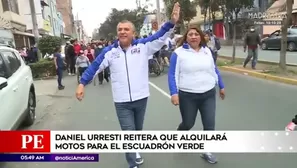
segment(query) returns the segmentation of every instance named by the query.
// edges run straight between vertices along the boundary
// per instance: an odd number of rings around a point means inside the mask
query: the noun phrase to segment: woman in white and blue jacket
[[[179,46],[171,56],[168,77],[168,82],[171,95],[171,102],[175,105],[179,105],[182,121],[178,127],[178,130],[189,130],[194,126],[197,114],[199,109],[201,117],[204,131],[215,130],[216,97],[216,86],[218,83],[220,90],[220,96],[223,100],[225,96],[223,80],[214,62],[211,50],[206,45],[203,32],[196,28],[190,28],[183,37],[183,38]],[[201,156],[210,163],[216,163],[217,161],[216,157],[210,153],[201,154]]]

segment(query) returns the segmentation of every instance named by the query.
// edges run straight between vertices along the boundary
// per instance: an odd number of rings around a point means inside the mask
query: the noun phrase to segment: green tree
[[[146,9],[144,8],[140,8],[133,10],[123,9],[125,10],[118,10],[114,8],[113,8],[111,12],[104,22],[100,25],[99,32],[100,39],[101,38],[111,39],[117,35],[117,31],[116,28],[119,22],[123,20],[128,20],[134,23],[136,31],[137,33],[140,30],[144,20],[144,16],[146,12]]]
[[[223,4],[222,0],[195,0],[195,1],[201,8],[202,12],[204,16],[204,25],[206,22],[207,16],[209,16],[208,18],[209,20],[209,24],[211,21],[211,19],[213,23],[216,19],[215,13],[218,11],[220,11],[221,7]]]
[[[233,27],[233,47],[232,58],[232,62],[235,62],[236,46],[236,36],[237,34],[236,29],[238,22],[238,16],[241,10],[244,9],[252,8],[254,4],[254,0],[218,0],[221,1],[217,4],[225,4],[221,6],[222,10],[223,8],[225,13],[224,12],[225,17],[228,17],[228,19],[231,23]]]
[[[182,29],[184,28],[185,22],[189,23],[197,14],[196,8],[198,4],[198,1],[184,0],[163,0],[166,7],[166,14],[168,18],[171,18],[171,14],[173,9],[174,4],[178,1],[181,7],[180,16],[179,24],[180,24]]]
[[[206,20],[208,15],[208,12],[210,4],[210,0],[196,0],[196,2],[197,2],[201,9],[201,13],[203,14],[204,18],[204,24],[206,24]]]
[[[52,54],[55,52],[56,47],[61,47],[62,43],[62,39],[60,37],[54,36],[45,36],[41,38],[40,37],[38,44],[38,48],[42,54],[42,55],[49,54],[51,55]]]

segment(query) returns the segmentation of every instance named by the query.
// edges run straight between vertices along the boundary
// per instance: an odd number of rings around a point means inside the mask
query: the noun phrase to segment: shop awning
[[[34,37],[34,34],[29,33],[25,32],[18,31],[16,30],[12,30],[13,34],[16,34],[25,36]],[[42,37],[41,35],[40,37]]]

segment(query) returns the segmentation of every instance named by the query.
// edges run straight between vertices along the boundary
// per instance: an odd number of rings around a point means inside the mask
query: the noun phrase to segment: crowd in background
[[[21,56],[25,61],[27,63],[33,63],[38,62],[39,58],[38,57],[38,50],[36,46],[33,46],[30,48],[24,46],[23,48],[18,49],[19,52]]]
[[[98,55],[99,55],[103,48],[107,46],[112,44],[112,41],[103,40],[103,39],[97,41],[93,40],[89,43],[85,44],[84,42],[80,42],[76,39],[73,39],[66,43],[66,45],[64,48],[65,57],[66,67],[68,74],[69,75],[76,75],[77,73],[82,74],[88,64],[87,65],[85,57],[89,63],[92,63]],[[99,82],[99,84],[102,84],[104,79],[108,82],[109,82],[109,73],[108,68],[102,72],[98,74]]]

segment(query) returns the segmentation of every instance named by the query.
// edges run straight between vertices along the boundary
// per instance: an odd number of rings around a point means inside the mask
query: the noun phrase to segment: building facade
[[[4,42],[8,40],[13,43],[14,47],[19,48],[17,49],[30,45],[30,40],[34,39],[34,35],[26,32],[26,22],[24,17],[21,13],[21,5],[19,4],[19,0],[1,0],[0,3],[0,30],[1,28],[0,39],[3,43]],[[9,38],[13,36],[13,39]]]
[[[272,13],[276,13],[281,16],[286,14],[286,0],[278,0],[271,3],[270,2],[269,9],[268,7],[267,12]],[[264,35],[268,35],[272,33],[277,30],[281,29],[281,25],[266,25],[264,26],[263,27],[263,33]],[[297,25],[297,0],[294,0],[293,6],[292,17],[292,25]],[[277,20],[281,21],[283,19],[279,18]],[[276,20],[275,18],[274,20]]]
[[[82,23],[82,20],[76,20],[74,21],[75,25],[76,31],[77,36],[76,37],[78,41],[84,42],[84,43],[89,41],[89,37],[87,35],[84,27]]]
[[[48,35],[52,34],[52,27],[50,21],[47,16],[45,12],[45,11],[48,7],[48,5],[46,1],[36,0],[34,0],[34,6],[36,13],[37,24],[40,36],[44,35]],[[30,5],[28,2],[28,0],[19,0],[19,2],[22,7],[21,11],[21,15],[23,16],[26,23],[26,32],[31,33],[33,32],[33,23],[32,18]],[[30,44],[30,46],[32,45],[34,44]]]
[[[55,0],[49,0],[50,6],[50,12],[52,20],[51,23],[52,21],[53,35],[55,36],[59,36],[60,38],[63,32],[64,32],[62,16],[60,12],[57,9],[57,1]]]
[[[76,37],[76,31],[74,21],[74,17],[72,11],[72,0],[56,0],[57,7],[57,11],[59,11],[61,13],[65,27],[64,28],[64,32],[63,34],[64,38]]]
[[[43,20],[47,21],[49,26],[48,28],[51,29],[46,33],[49,35],[54,36],[54,25],[52,11],[52,7],[53,3],[51,1],[53,0],[42,0],[42,1],[44,5],[42,5],[42,14]],[[38,0],[33,0],[37,3]]]
[[[272,5],[277,1],[273,0],[254,0],[254,7],[250,9],[243,9],[240,14],[241,14],[240,17],[244,20],[250,22],[250,24],[253,24],[256,19],[252,18],[251,17],[252,14],[255,14],[256,16],[260,16],[263,14],[268,12],[269,8],[273,8],[273,6]],[[274,29],[280,26],[276,25],[256,25],[258,24],[254,25],[257,30],[262,36],[270,32],[269,29],[275,30]],[[270,19],[269,19],[267,20],[272,20]],[[273,20],[275,20],[274,18]],[[260,21],[259,23],[261,23]]]
[[[200,30],[205,30],[212,29],[215,35],[220,38],[225,38],[225,30],[224,25],[223,16],[222,12],[219,11],[215,12],[215,19],[213,22],[212,16],[209,15],[209,11],[207,10],[202,9],[200,6],[197,6],[196,10],[197,12],[197,16],[192,19],[189,24],[192,25],[196,25],[202,29]],[[206,12],[206,16],[205,14]]]

